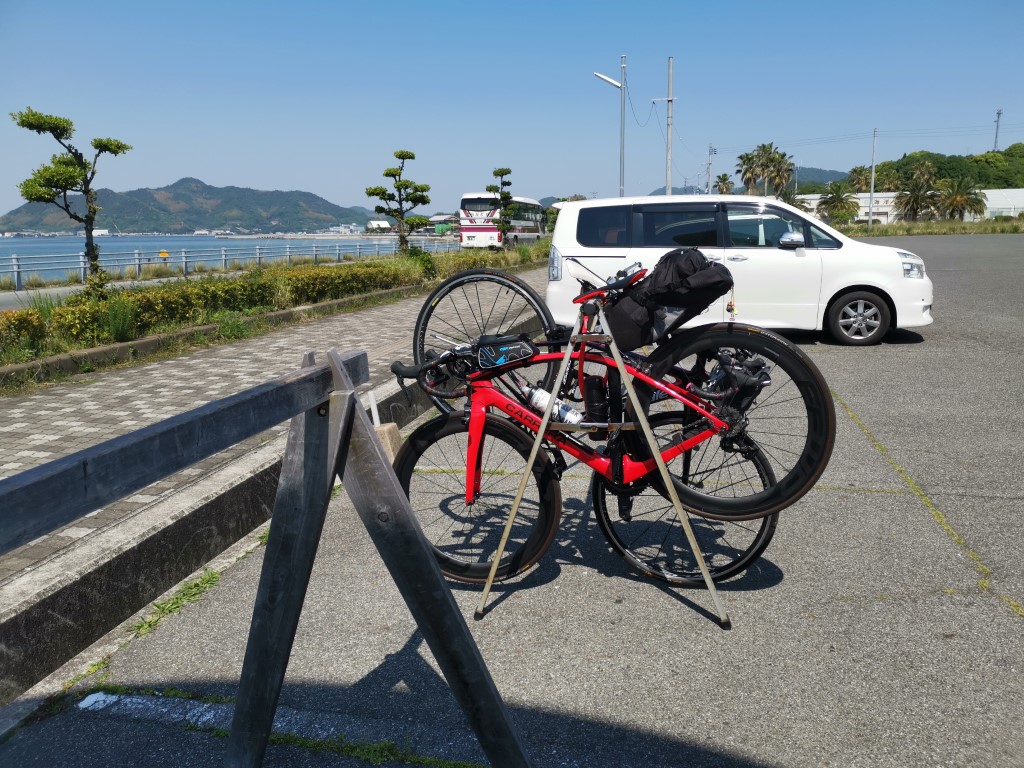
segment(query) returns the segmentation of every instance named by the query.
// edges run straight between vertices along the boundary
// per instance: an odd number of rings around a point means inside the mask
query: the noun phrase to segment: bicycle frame
[[[497,389],[489,379],[517,368],[542,363],[557,363],[563,359],[565,353],[554,352],[535,355],[510,368],[504,368],[499,371],[477,371],[467,377],[470,412],[469,417],[466,483],[466,504],[472,504],[480,490],[481,477],[480,460],[484,436],[484,425],[487,413],[492,409],[512,419],[535,434],[541,426],[541,418],[528,407]],[[709,426],[699,433],[661,452],[662,458],[666,464],[676,457],[728,429],[728,425],[705,408],[701,401],[682,388],[654,379],[627,363],[625,373],[663,393],[706,419]],[[544,436],[546,440],[611,481],[615,469],[612,458],[603,455],[566,433],[553,430]],[[654,457],[639,462],[624,453],[621,457],[621,481],[627,484],[659,470]],[[601,364],[609,368],[618,368],[613,358],[594,352],[575,350],[571,354],[571,360]]]

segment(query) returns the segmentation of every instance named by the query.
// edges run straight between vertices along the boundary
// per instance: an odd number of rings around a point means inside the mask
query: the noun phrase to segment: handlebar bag
[[[525,334],[519,334],[510,336],[483,336],[479,338],[478,361],[479,367],[483,370],[504,367],[532,357],[541,351],[527,339],[523,338]]]
[[[702,313],[717,299],[729,291],[733,285],[731,273],[723,264],[709,261],[696,247],[667,251],[644,279],[624,290],[615,304],[606,309],[608,330],[621,350],[628,351],[653,342],[672,332],[690,319]]]

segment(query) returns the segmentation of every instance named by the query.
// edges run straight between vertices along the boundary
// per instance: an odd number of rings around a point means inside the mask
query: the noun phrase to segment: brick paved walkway
[[[371,381],[367,388],[378,386],[392,377],[388,369],[394,359],[412,360],[412,329],[425,296],[415,296],[398,302],[314,320],[274,331],[263,337],[197,350],[176,358],[75,376],[68,381],[21,396],[0,398],[0,480],[206,404],[299,368],[304,351],[314,350],[321,362],[327,349],[368,350]],[[67,526],[0,557],[0,583],[80,539],[98,534],[107,526],[121,520],[158,499],[194,481],[196,477],[234,459],[287,429],[284,423]],[[536,269],[519,275],[542,294],[547,281],[546,269]]]

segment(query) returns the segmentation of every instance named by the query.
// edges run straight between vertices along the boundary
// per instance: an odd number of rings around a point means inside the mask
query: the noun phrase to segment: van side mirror
[[[803,234],[798,232],[787,232],[782,234],[778,243],[778,247],[784,249],[794,250],[798,248],[804,247],[805,243]]]

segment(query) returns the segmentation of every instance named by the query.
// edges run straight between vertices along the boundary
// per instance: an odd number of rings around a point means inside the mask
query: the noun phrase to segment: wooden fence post
[[[227,766],[260,766],[263,759],[329,503],[332,478],[328,462],[329,425],[326,406],[320,406],[293,418],[287,442],[261,576],[256,598],[229,741]],[[351,418],[355,396],[351,391],[345,399],[346,408],[339,417],[342,421]],[[313,364],[313,354],[308,352],[303,362],[305,368]]]
[[[457,701],[462,708],[491,764],[497,768],[523,768],[531,765],[505,706],[479,650],[440,570],[407,498],[363,409],[357,407],[353,415],[347,453],[338,455],[338,467],[347,492],[444,675]],[[351,389],[340,357],[333,349],[327,353],[338,389]]]

